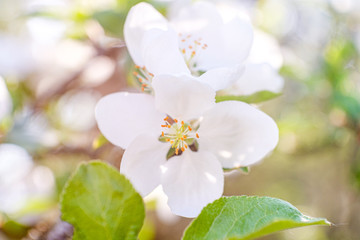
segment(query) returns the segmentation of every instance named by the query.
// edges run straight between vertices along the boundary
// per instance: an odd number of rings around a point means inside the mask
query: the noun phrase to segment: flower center
[[[153,74],[148,71],[147,70],[145,67],[141,67],[137,65],[134,67],[138,70],[136,71],[134,71],[133,74],[136,78],[139,84],[140,86],[141,84],[141,90],[144,92],[152,93],[153,90],[151,86],[152,80],[154,76]]]
[[[162,128],[164,128],[159,139],[161,141],[165,141],[170,143],[172,148],[176,149],[175,150],[175,154],[178,155],[180,150],[183,152],[192,144],[194,143],[197,138],[199,138],[199,134],[193,129],[189,123],[185,123],[184,121],[179,121],[176,119],[172,119],[168,117],[164,118],[165,124],[161,125]]]
[[[201,75],[199,69],[197,69],[197,58],[201,53],[201,51],[206,50],[208,46],[204,43],[202,43],[202,39],[200,38],[196,39],[190,35],[185,36],[181,34],[179,34],[180,42],[180,49],[183,56],[188,67],[193,75],[197,76]]]

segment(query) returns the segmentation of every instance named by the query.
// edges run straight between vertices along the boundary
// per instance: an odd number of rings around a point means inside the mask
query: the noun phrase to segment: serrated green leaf
[[[144,220],[145,214],[144,205],[141,197],[134,189],[130,183],[126,178],[113,168],[104,163],[98,161],[94,161],[86,164],[81,164],[75,173],[70,179],[64,189],[62,194],[60,203],[61,205],[62,219],[73,225],[75,229],[73,240],[85,240],[104,239],[108,240],[127,239],[136,239]]]
[[[288,202],[279,199],[267,197],[247,196],[236,196],[232,197],[224,197],[215,201],[204,208],[201,213],[191,224],[184,233],[183,240],[204,240],[217,240],[222,239],[245,240],[254,239],[275,232],[291,228],[314,225],[331,225],[326,219],[309,217],[304,215]]]
[[[241,95],[238,96],[234,95],[220,95],[216,96],[216,102],[228,101],[232,100],[236,101],[240,101],[248,103],[257,103],[266,101],[277,97],[281,95],[281,93],[276,93],[268,91],[261,91],[250,95],[245,95],[247,96]]]

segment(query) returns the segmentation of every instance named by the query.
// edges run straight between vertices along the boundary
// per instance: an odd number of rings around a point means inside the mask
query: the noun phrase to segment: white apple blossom
[[[134,6],[129,12],[124,27],[124,35],[128,50],[135,63],[145,72],[140,80],[145,88],[151,84],[152,74],[191,74],[194,76],[199,76],[205,72],[212,79],[217,80],[208,83],[216,90],[222,89],[230,85],[242,75],[244,67],[243,62],[246,58],[249,52],[251,46],[253,35],[252,28],[250,23],[237,16],[229,20],[222,17],[213,4],[206,2],[197,2],[187,8],[182,9],[179,14],[170,21],[166,19],[150,5],[146,3],[140,3]]]
[[[146,94],[136,94],[124,92],[111,94],[102,98],[96,108],[96,117],[99,128],[106,138],[114,144],[126,149],[121,165],[120,172],[127,176],[139,193],[145,196],[161,184],[168,199],[168,204],[174,214],[189,217],[194,217],[198,215],[202,208],[222,195],[224,180],[222,168],[233,168],[250,165],[259,161],[276,146],[278,139],[278,129],[274,121],[264,113],[249,105],[241,102],[229,101],[214,104],[215,91],[208,85],[188,75],[177,76],[164,74],[155,76],[153,80],[153,87],[155,94],[155,98]],[[172,149],[176,154],[167,160],[167,153]]]
[[[40,199],[48,199],[52,196],[54,188],[54,176],[49,168],[42,166],[34,166],[32,158],[24,148],[14,144],[0,144],[0,211],[9,214],[15,214],[14,216],[25,207],[31,200]]]

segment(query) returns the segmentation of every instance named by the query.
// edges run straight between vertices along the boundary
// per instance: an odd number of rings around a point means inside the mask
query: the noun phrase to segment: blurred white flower
[[[158,186],[148,195],[144,198],[145,203],[146,202],[150,202],[155,201],[156,203],[156,211],[157,215],[161,221],[165,224],[170,225],[177,223],[180,219],[179,216],[176,215],[171,212],[171,210],[167,204],[168,198],[164,192],[162,188],[162,186]]]
[[[81,92],[75,93],[70,92],[65,95],[61,97],[57,105],[57,113],[62,124],[67,128],[76,131],[86,131],[92,128],[95,124],[95,118],[94,109],[99,98],[93,92],[85,91]]]
[[[221,196],[223,191],[223,173],[222,168],[232,168],[251,165],[259,161],[276,146],[278,139],[278,129],[275,123],[270,117],[253,107],[242,102],[228,101],[215,104],[214,100],[215,92],[211,87],[189,76],[158,75],[153,78],[153,86],[156,98],[146,94],[117,93],[106,96],[100,100],[96,108],[96,120],[101,131],[108,140],[126,150],[122,159],[120,171],[128,177],[136,189],[144,196],[148,194],[160,184],[168,198],[168,203],[173,213],[187,217],[194,217],[198,215],[203,207]],[[175,156],[166,161],[167,152],[171,149],[175,152]],[[197,151],[192,151],[191,147],[195,142],[199,143]]]
[[[54,184],[54,178],[52,172],[48,168],[40,166],[35,167],[31,157],[27,152],[27,151],[19,146],[12,144],[0,144],[0,211],[10,214],[16,213],[26,206],[26,204],[31,200],[46,197],[50,197],[53,192]]]
[[[2,119],[11,112],[12,106],[12,101],[9,93],[4,80],[0,75],[0,123]]]
[[[170,23],[149,4],[143,3],[137,4],[130,10],[125,23],[124,30],[125,39],[129,52],[135,63],[141,67],[145,67],[147,71],[155,75],[160,74],[190,74],[197,76],[204,72],[211,78],[217,81],[207,82],[216,90],[224,88],[230,85],[242,75],[243,71],[243,63],[249,52],[253,36],[251,24],[247,21],[237,16],[232,19],[224,19],[213,4],[206,2],[198,2],[186,7],[182,8],[178,15],[173,17]]]
[[[8,35],[4,33],[0,33],[0,74],[3,76],[13,76],[20,77],[25,74],[33,70],[34,65],[30,47],[28,43],[28,40],[13,36]]]

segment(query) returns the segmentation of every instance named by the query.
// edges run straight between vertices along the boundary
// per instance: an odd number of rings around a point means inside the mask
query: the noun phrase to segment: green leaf
[[[95,12],[92,17],[99,22],[100,25],[104,28],[106,32],[114,36],[118,37],[122,37],[123,31],[123,25],[125,21],[126,15],[126,13],[116,11],[112,10],[102,10],[104,11]]]
[[[89,163],[80,165],[75,173],[70,179],[64,189],[61,198],[61,205],[62,219],[72,224],[75,229],[73,240],[82,240],[105,239],[109,240],[122,239],[136,239],[144,220],[145,214],[144,205],[141,197],[134,189],[128,180],[116,170],[106,164],[96,161]]]
[[[250,168],[248,167],[241,167],[240,169],[245,173],[249,173],[250,172]]]
[[[231,100],[240,101],[248,103],[257,103],[265,101],[270,100],[281,95],[281,93],[276,93],[269,91],[262,91],[249,95],[245,95],[247,96],[239,95],[240,96],[232,95],[220,95],[216,96],[216,102],[228,101]]]
[[[289,203],[282,200],[268,197],[246,196],[236,196],[232,197],[224,197],[215,201],[204,208],[201,213],[191,224],[184,233],[183,240],[188,240],[192,239],[201,240],[216,240],[220,239],[247,240],[252,239],[283,230],[297,227],[313,225],[331,225],[326,219],[309,217],[304,215]]]

